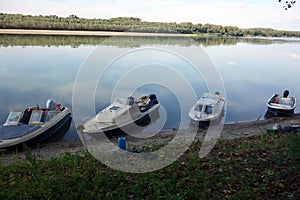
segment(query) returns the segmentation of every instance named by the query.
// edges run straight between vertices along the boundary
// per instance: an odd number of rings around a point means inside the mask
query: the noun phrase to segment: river
[[[0,124],[4,123],[10,110],[22,109],[38,104],[44,107],[48,98],[52,98],[66,106],[75,109],[72,103],[73,86],[78,77],[83,70],[90,67],[89,62],[95,64],[95,72],[99,69],[106,58],[113,58],[109,65],[105,69],[104,74],[86,74],[85,83],[89,83],[89,79],[95,80],[89,84],[96,84],[95,89],[87,84],[86,89],[91,89],[92,96],[82,98],[92,98],[96,101],[94,106],[96,113],[109,104],[114,97],[138,96],[155,92],[161,104],[160,116],[152,126],[161,129],[180,128],[179,124],[188,122],[187,108],[193,104],[195,99],[189,98],[188,91],[193,91],[197,99],[211,87],[216,88],[220,87],[221,94],[226,97],[226,114],[224,119],[226,123],[250,120],[263,119],[267,109],[266,102],[273,93],[281,93],[287,88],[293,96],[300,97],[299,79],[300,71],[300,40],[295,39],[233,38],[216,38],[212,37],[192,39],[183,37],[113,37],[71,36],[0,35]],[[214,82],[211,77],[197,72],[203,72],[207,66],[219,77],[223,85],[213,86]],[[62,140],[72,140],[78,138],[74,122]],[[198,57],[199,64],[195,67],[189,61]],[[183,56],[181,52],[191,52]],[[295,111],[300,112],[299,104]]]

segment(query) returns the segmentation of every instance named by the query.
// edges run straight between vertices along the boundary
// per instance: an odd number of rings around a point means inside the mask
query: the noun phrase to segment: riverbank
[[[249,137],[262,134],[266,134],[267,130],[272,128],[275,123],[284,127],[290,125],[295,125],[300,124],[300,115],[296,115],[292,117],[279,117],[270,119],[255,121],[248,121],[225,124],[221,133],[221,139],[226,140],[233,140],[233,139]],[[56,158],[66,153],[76,154],[85,152],[86,150],[83,144],[79,141],[63,141],[65,142],[43,143],[36,148],[31,149],[31,154],[36,155],[39,159],[46,160],[52,158]],[[156,136],[151,138],[141,139],[136,138],[134,139],[128,140],[129,146],[137,146],[141,147],[145,145],[158,144],[162,144],[170,140],[176,134],[176,130],[168,130],[157,134]],[[12,162],[21,161],[25,159],[26,155],[26,151],[20,151],[16,153],[1,150],[0,155],[1,163],[6,165]],[[203,138],[207,130],[199,128],[197,132],[198,137]],[[195,131],[195,127],[191,127],[188,129],[184,130],[184,134],[188,135],[191,131]],[[116,138],[111,139],[116,142]]]
[[[300,171],[300,139],[299,134],[291,133],[281,133],[279,134],[263,134],[231,140],[219,140],[207,157],[199,159],[199,151],[202,145],[200,140],[194,142],[183,155],[171,164],[158,170],[146,173],[129,173],[113,169],[94,158],[91,154],[79,151],[81,153],[66,153],[56,158],[49,157],[48,160],[41,160],[39,155],[34,155],[31,151],[27,151],[24,162],[19,162],[16,154],[16,160],[7,166],[0,165],[0,184],[1,190],[0,199],[18,199],[22,198],[31,199],[246,199],[300,199]],[[133,158],[129,158],[126,162],[132,167]],[[66,150],[75,150],[77,146],[71,145]],[[146,164],[152,164],[152,159],[145,159]],[[116,163],[120,163],[119,159],[115,158]],[[44,153],[43,146],[39,152]]]
[[[149,33],[129,32],[121,32],[101,31],[76,31],[56,30],[40,30],[20,29],[0,29],[0,34],[4,34],[25,35],[58,35],[65,36],[63,35],[70,36],[130,36],[151,37],[190,37],[197,36],[197,34],[189,34],[159,33]]]

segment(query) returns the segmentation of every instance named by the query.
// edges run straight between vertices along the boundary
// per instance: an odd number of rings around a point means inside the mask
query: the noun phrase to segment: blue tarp
[[[5,126],[1,126],[0,129],[0,140],[14,139],[15,138],[21,137],[30,133],[40,128],[40,126],[32,126],[23,124],[21,125],[17,125]]]

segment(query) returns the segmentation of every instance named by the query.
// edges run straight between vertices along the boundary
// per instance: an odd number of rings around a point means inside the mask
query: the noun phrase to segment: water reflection
[[[271,38],[267,39],[263,38],[247,38],[231,37],[201,36],[193,37],[192,41],[184,37],[173,37],[159,36],[157,37],[153,36],[149,37],[143,36],[118,36],[110,37],[88,36],[72,36],[34,35],[12,35],[2,34],[0,37],[0,46],[6,47],[11,46],[40,46],[44,47],[63,46],[70,46],[73,48],[77,48],[83,45],[85,46],[88,45],[92,46],[99,45],[103,45],[121,47],[139,47],[147,45],[176,45],[190,47],[188,46],[194,45],[207,47],[210,46],[218,46],[222,45],[231,46],[241,43],[260,45],[283,44],[287,42],[292,43],[299,43],[299,39],[275,38]],[[105,42],[109,41],[109,43]],[[106,39],[111,38],[108,40]]]

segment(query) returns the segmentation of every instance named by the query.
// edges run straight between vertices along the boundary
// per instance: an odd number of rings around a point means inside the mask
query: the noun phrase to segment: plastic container
[[[126,152],[126,138],[124,137],[119,137],[118,140],[118,145],[119,149],[125,150]]]
[[[273,126],[273,130],[276,130],[277,131],[279,127],[278,124],[274,124]]]

